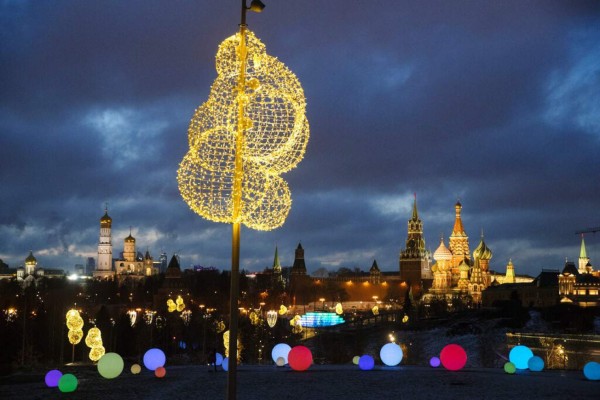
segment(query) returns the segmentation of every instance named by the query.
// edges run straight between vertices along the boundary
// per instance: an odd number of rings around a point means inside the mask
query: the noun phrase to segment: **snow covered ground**
[[[308,371],[296,372],[287,367],[279,368],[272,366],[241,366],[238,370],[238,400],[289,399],[325,400],[346,399],[502,399],[510,400],[525,399],[600,399],[600,381],[591,382],[585,379],[581,371],[549,371],[508,375],[501,369],[469,368],[456,372],[450,372],[445,369],[413,366],[389,367],[377,366],[371,371],[362,371],[353,365],[313,365]],[[146,370],[139,375],[133,375],[127,370],[115,380],[106,380],[100,377],[93,367],[77,367],[63,368],[63,373],[71,372],[79,378],[79,386],[76,392],[62,395],[57,388],[46,388],[43,374],[14,375],[0,379],[0,399],[104,399],[130,400],[138,399],[225,399],[227,372],[209,372],[205,366],[167,366],[167,376],[162,379],[155,378],[151,372]]]

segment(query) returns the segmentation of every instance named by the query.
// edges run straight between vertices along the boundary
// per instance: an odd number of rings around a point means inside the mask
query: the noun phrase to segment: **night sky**
[[[427,246],[433,252],[452,231],[455,201],[460,200],[472,252],[482,232],[494,254],[490,268],[502,272],[511,257],[517,273],[538,274],[541,268],[562,268],[565,258],[577,260],[581,240],[574,232],[600,224],[600,2],[596,1],[351,1],[345,0],[267,1],[263,14],[248,13],[248,25],[265,44],[269,54],[277,57],[297,75],[305,91],[311,135],[304,161],[283,177],[289,182],[294,203],[284,227],[267,233],[242,229],[241,268],[257,271],[271,265],[276,244],[283,265],[292,265],[296,244],[303,243],[309,273],[319,268],[360,267],[366,271],[375,258],[382,270],[398,270],[398,253],[404,244],[413,196],[416,191]],[[118,255],[131,228],[140,251],[148,250],[157,259],[161,251],[180,254],[183,268],[196,264],[229,270],[231,226],[207,221],[192,212],[178,193],[176,168],[187,150],[187,127],[195,108],[205,102],[216,74],[214,59],[219,42],[238,31],[240,0],[202,1],[54,1],[0,0],[0,258],[13,267],[19,267],[32,249],[41,267],[70,269],[97,253],[99,222],[106,201],[113,221],[113,253]],[[587,252],[596,269],[600,267],[600,233],[586,235]]]

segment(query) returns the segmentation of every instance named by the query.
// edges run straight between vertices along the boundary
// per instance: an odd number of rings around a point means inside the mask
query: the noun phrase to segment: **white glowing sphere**
[[[380,356],[381,360],[385,365],[390,366],[394,366],[399,365],[403,357],[403,352],[400,346],[394,343],[388,343],[382,347],[380,351]]]
[[[278,343],[280,344],[275,345],[272,351],[271,355],[274,362],[277,363],[277,359],[281,357],[282,358],[284,359],[284,365],[288,363],[288,355],[291,350],[291,348],[288,344],[282,343]]]
[[[276,365],[279,367],[281,367],[285,366],[286,363],[284,358],[282,357],[278,357],[276,361]]]

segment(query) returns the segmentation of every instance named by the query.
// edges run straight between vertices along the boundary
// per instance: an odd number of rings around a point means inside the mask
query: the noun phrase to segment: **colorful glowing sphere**
[[[432,356],[429,362],[431,367],[435,368],[439,367],[441,362],[439,358],[435,356],[433,358]]]
[[[541,357],[537,356],[532,356],[528,361],[528,367],[531,371],[538,372],[543,370],[545,365],[544,361]]]
[[[166,369],[163,367],[157,367],[154,372],[156,377],[158,378],[162,378],[165,377],[166,373]]]
[[[400,346],[394,343],[388,343],[381,347],[380,354],[380,358],[383,363],[388,366],[394,366],[399,365],[403,357],[403,352]]]
[[[77,388],[78,384],[78,380],[77,379],[74,375],[70,374],[65,374],[63,375],[62,375],[58,382],[58,387],[61,392],[66,393],[74,392]]]
[[[50,370],[45,376],[45,382],[48,387],[57,387],[59,381],[62,376],[63,375],[61,371],[57,370]]]
[[[277,362],[275,362],[278,367],[282,367],[285,366],[286,363],[284,358],[282,357],[278,357],[276,361]]]
[[[519,345],[510,350],[509,357],[509,361],[513,363],[517,369],[528,369],[528,362],[531,357],[533,357],[533,352],[527,346]]]
[[[368,355],[364,355],[359,358],[359,360],[358,365],[361,370],[371,370],[374,368],[375,362],[372,356]]]
[[[583,369],[584,376],[589,380],[600,380],[600,363],[592,361],[587,363],[586,363]]]
[[[223,355],[219,353],[216,353],[215,357],[216,361],[215,363],[217,367],[218,366],[222,365],[222,363],[224,359]]]
[[[313,360],[311,351],[307,347],[303,346],[296,346],[291,349],[288,355],[288,362],[291,368],[296,371],[303,371],[309,368]]]
[[[288,344],[282,343],[278,343],[280,344],[275,345],[272,350],[272,353],[271,353],[273,361],[277,363],[277,359],[281,357],[282,358],[284,359],[284,365],[288,363],[288,355],[291,349],[291,348]]]
[[[147,351],[144,355],[143,360],[144,366],[151,371],[155,371],[158,367],[163,367],[166,361],[166,357],[164,352],[157,348],[152,348]]]
[[[113,379],[119,376],[122,372],[124,368],[124,362],[122,358],[119,354],[112,352],[103,355],[98,362],[97,368],[100,375],[107,379]]]
[[[359,364],[360,356],[354,356],[352,360],[352,361],[354,365],[358,365]]]
[[[440,354],[440,360],[442,365],[447,369],[451,371],[457,371],[463,368],[466,364],[467,360],[467,356],[466,352],[460,345],[454,344],[450,344],[445,346],[442,350]]]
[[[513,362],[506,362],[504,365],[504,371],[509,374],[513,374],[516,372],[516,368]]]
[[[230,358],[227,357],[223,358],[221,365],[224,371],[228,371],[229,363],[229,359]]]
[[[133,364],[130,369],[132,374],[139,374],[141,371],[141,366],[138,364]]]

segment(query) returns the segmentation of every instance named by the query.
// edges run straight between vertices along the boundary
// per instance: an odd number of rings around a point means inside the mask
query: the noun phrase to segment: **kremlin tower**
[[[112,251],[111,230],[112,220],[107,211],[107,206],[105,209],[105,213],[100,220],[100,234],[98,248],[98,257],[95,271],[93,272],[94,277],[101,278],[112,278],[114,274],[112,266]]]

